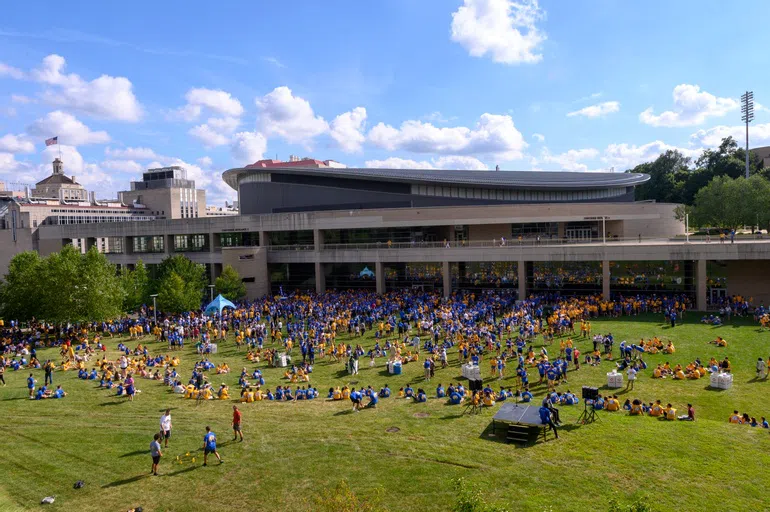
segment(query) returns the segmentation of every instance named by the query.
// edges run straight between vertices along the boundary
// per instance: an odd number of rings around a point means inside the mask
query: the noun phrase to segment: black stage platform
[[[500,422],[540,427],[542,425],[539,413],[539,407],[512,403],[504,403],[493,418],[493,422]]]

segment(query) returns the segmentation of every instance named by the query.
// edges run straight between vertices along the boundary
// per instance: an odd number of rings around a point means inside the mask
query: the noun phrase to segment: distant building
[[[123,204],[143,208],[149,211],[151,215],[161,219],[177,219],[202,217],[206,215],[206,195],[205,190],[196,189],[195,181],[187,178],[187,172],[183,167],[177,166],[168,167],[149,169],[143,173],[142,181],[130,183],[131,190],[118,192],[118,197]]]
[[[751,151],[755,153],[761,160],[762,158],[763,163],[766,168],[770,167],[770,146],[760,147],[751,149]]]

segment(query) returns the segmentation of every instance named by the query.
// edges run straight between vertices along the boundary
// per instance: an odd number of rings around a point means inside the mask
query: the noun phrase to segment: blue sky
[[[62,149],[66,171],[103,197],[112,197],[148,166],[182,164],[209,193],[210,202],[219,204],[235,195],[220,179],[221,171],[263,158],[288,159],[289,154],[336,160],[351,166],[410,167],[523,170],[622,171],[673,147],[693,156],[728,135],[742,136],[738,96],[751,88],[758,103],[751,145],[770,145],[770,115],[763,105],[770,72],[763,64],[770,37],[761,22],[770,12],[768,2],[739,2],[742,11],[711,0],[667,2],[476,0],[283,1],[279,2],[138,2],[115,4],[79,1],[41,17],[39,3],[14,3],[0,18],[0,181],[31,184],[48,174],[52,157]],[[44,139],[58,134],[62,147],[44,148]]]

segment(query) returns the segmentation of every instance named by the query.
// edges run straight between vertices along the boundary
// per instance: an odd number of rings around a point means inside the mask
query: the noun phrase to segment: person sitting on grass
[[[438,384],[436,391],[436,397],[439,398],[444,398],[446,395],[446,393],[442,385],[440,384]]]
[[[650,409],[650,413],[649,411],[650,416],[655,417],[659,417],[663,415],[664,414],[664,410],[663,408],[660,400],[656,400],[655,402]]]
[[[427,396],[425,392],[422,388],[418,388],[417,394],[416,394],[415,398],[415,402],[420,403],[428,402],[427,401]]]
[[[674,344],[673,345],[672,341],[669,341],[665,348],[663,350],[664,353],[671,354],[675,353],[676,350]]]
[[[521,398],[522,402],[526,403],[531,402],[533,396],[528,387],[525,387],[521,394]]]
[[[769,424],[765,417],[761,417],[761,427],[765,429],[769,429],[770,427],[770,422]]]
[[[224,383],[222,383],[218,391],[217,390],[217,395],[218,399],[223,400],[228,400],[229,398],[229,387]]]
[[[404,398],[411,399],[415,398],[414,397],[414,391],[410,384],[406,384],[408,385],[404,388]]]
[[[391,395],[391,391],[387,384],[380,390],[379,394],[379,398],[389,398]]]
[[[618,399],[616,398],[618,397],[614,395],[607,398],[605,407],[607,411],[614,412],[619,410],[620,408],[620,404]]]
[[[709,344],[714,344],[720,347],[726,347],[727,345],[727,341],[722,338],[721,336],[716,336],[718,337],[714,340],[709,341]]]
[[[670,403],[669,402],[664,410],[665,418],[668,421],[673,421],[677,419],[676,413],[676,409],[672,407],[674,406]]]
[[[741,419],[741,424],[748,425],[750,425],[751,421],[751,419],[748,413],[744,413]]]
[[[378,395],[378,394],[374,392],[370,392],[372,393],[369,393],[369,401],[366,406],[366,408],[376,408],[379,400]]]
[[[742,420],[741,416],[737,410],[734,410],[732,415],[728,418],[729,423],[737,424],[741,424]]]
[[[689,402],[687,405],[687,414],[678,417],[678,420],[683,421],[695,421],[695,412],[694,407]]]
[[[642,415],[643,413],[643,407],[641,401],[638,399],[634,399],[630,406],[629,413],[631,415]]]

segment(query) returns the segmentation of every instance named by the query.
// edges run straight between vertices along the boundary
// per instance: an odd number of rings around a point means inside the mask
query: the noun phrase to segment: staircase
[[[507,432],[506,439],[507,442],[512,442],[521,444],[525,444],[529,442],[531,429],[529,426],[519,425],[509,425]]]

